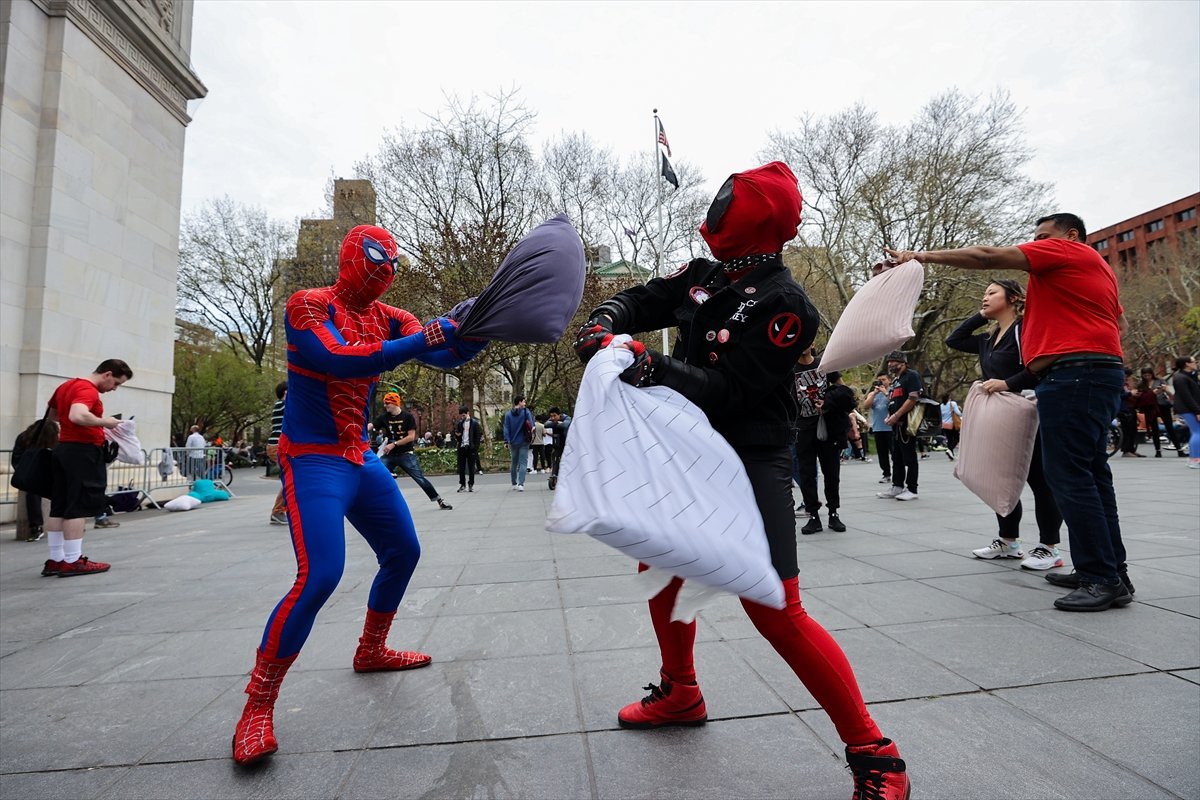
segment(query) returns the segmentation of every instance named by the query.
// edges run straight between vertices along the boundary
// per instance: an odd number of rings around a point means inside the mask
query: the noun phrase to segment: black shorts
[[[108,505],[106,465],[102,446],[73,442],[62,442],[53,449],[53,487],[50,517],[73,519],[92,517],[104,511]]]

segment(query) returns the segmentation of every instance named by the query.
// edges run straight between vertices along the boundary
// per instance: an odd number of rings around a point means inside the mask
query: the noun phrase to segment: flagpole
[[[658,243],[656,249],[656,258],[655,277],[662,277],[662,253],[665,242],[665,231],[663,223],[663,197],[662,156],[659,146],[659,136],[660,124],[656,107],[653,111],[654,121],[654,144],[653,151],[655,157],[653,175],[658,190],[657,196]],[[662,351],[664,355],[669,355],[668,342],[668,328],[662,328]]]

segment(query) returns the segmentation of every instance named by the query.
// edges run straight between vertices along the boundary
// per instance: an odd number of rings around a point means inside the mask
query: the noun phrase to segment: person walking
[[[1188,444],[1189,468],[1200,469],[1200,381],[1197,377],[1197,358],[1184,356],[1175,360],[1175,373],[1172,379],[1172,384],[1174,391],[1174,411],[1186,423],[1191,439]],[[1180,441],[1180,450],[1184,446]]]
[[[375,420],[372,426],[382,437],[379,455],[385,467],[393,474],[399,469],[409,475],[426,494],[430,500],[436,502],[440,510],[452,510],[452,506],[443,499],[431,483],[424,475],[415,452],[416,422],[412,414],[403,408],[402,398],[395,391],[384,394],[384,413]]]
[[[124,360],[106,358],[88,377],[71,379],[58,386],[48,402],[48,419],[59,425],[59,441],[52,451],[53,486],[50,513],[46,521],[46,537],[49,548],[49,557],[43,566],[42,575],[64,577],[108,572],[110,564],[91,560],[81,554],[86,519],[96,516],[107,509],[107,467],[104,455],[104,429],[116,428],[122,422],[115,417],[105,415],[100,395],[115,390],[132,378],[133,372]]]
[[[1152,390],[1156,393],[1158,402],[1158,414],[1162,422],[1164,430],[1169,446],[1175,448],[1177,457],[1186,457],[1183,448],[1185,441],[1185,437],[1177,434],[1173,417],[1174,395],[1174,388],[1170,379],[1154,377],[1151,383]]]
[[[953,349],[978,355],[985,391],[1021,392],[1033,389],[1038,379],[1025,369],[1021,350],[1024,298],[1024,290],[1018,282],[1007,279],[991,281],[985,289],[979,312],[966,320],[946,338],[945,344]],[[1043,570],[1064,566],[1059,548],[1062,517],[1045,476],[1040,438],[1035,432],[1032,457],[1026,479],[1034,495],[1039,544],[1027,553],[1021,549],[1019,529],[1024,509],[1020,500],[1007,516],[997,514],[998,534],[988,546],[973,550],[974,557],[984,559],[1022,559],[1020,567],[1032,570]],[[995,322],[995,329],[984,333],[973,333],[989,321]]]
[[[864,397],[863,405],[870,415],[872,437],[875,441],[877,456],[882,473],[879,484],[892,484],[891,464],[892,428],[886,423],[888,400],[891,384],[891,376],[884,370],[877,375],[870,392]]]
[[[534,422],[531,412],[526,408],[525,397],[517,394],[513,400],[513,407],[505,415],[502,426],[503,439],[510,454],[510,478],[513,490],[523,493],[528,463],[529,448],[534,432]]]
[[[961,409],[948,393],[943,393],[940,399],[941,427],[942,433],[946,440],[947,456],[952,461],[956,459],[961,423]]]
[[[636,387],[669,386],[697,405],[742,461],[763,520],[772,560],[785,589],[785,608],[775,609],[746,600],[740,602],[754,625],[784,659],[830,717],[845,746],[856,798],[907,800],[909,780],[895,743],[883,737],[863,702],[853,671],[837,642],[803,609],[799,588],[795,524],[791,493],[791,424],[798,411],[792,368],[814,340],[819,315],[782,261],[782,247],[796,236],[802,203],[794,174],[779,161],[758,168],[731,176],[719,190],[699,231],[717,260],[695,259],[670,274],[623,291],[596,307],[576,337],[575,349],[584,363],[619,334],[656,330],[667,324],[680,326],[672,356],[663,355],[635,340],[622,345],[633,353],[633,363],[620,377]],[[660,683],[648,685],[649,695],[622,708],[617,715],[621,728],[649,729],[673,725],[702,725],[708,720],[705,700],[698,685],[693,653],[697,624],[670,621],[682,580],[676,577],[648,605],[661,656]]]
[[[1106,450],[1109,427],[1119,408],[1123,373],[1120,333],[1127,325],[1119,299],[1116,275],[1104,259],[1086,243],[1086,227],[1077,214],[1056,213],[1038,219],[1032,241],[1012,247],[969,247],[925,252],[885,250],[898,264],[908,260],[974,270],[1021,270],[1029,273],[1022,353],[1028,370],[1041,378],[1035,390],[1045,473],[1067,528],[1075,571],[1069,575],[1050,573],[1046,581],[1072,590],[1053,604],[1059,610],[1097,612],[1128,605],[1133,600],[1113,483]]]
[[[1157,386],[1153,368],[1143,368],[1139,374],[1139,380],[1135,387],[1135,394],[1134,405],[1143,418],[1147,437],[1153,444],[1156,458],[1162,458],[1162,448],[1159,435],[1160,397],[1166,394],[1166,388],[1160,381]],[[1166,429],[1168,440],[1171,435],[1170,430]]]
[[[794,377],[799,413],[796,423],[795,474],[809,518],[799,533],[811,536],[824,530],[820,515],[821,504],[817,487],[817,472],[819,467],[825,496],[830,530],[843,533],[847,528],[839,516],[840,500],[840,455],[846,444],[847,412],[847,393],[834,390],[834,382],[841,377],[836,371],[827,376],[819,370],[819,360],[811,346],[800,356]],[[849,408],[853,407],[853,394],[848,396]],[[834,402],[829,401],[832,391]]]
[[[457,469],[460,484],[457,492],[473,492],[479,448],[482,440],[482,428],[480,423],[472,417],[468,406],[462,404],[459,408],[459,420],[454,424],[453,439],[457,452]]]

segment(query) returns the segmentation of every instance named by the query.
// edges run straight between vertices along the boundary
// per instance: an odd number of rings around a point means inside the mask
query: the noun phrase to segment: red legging
[[[783,581],[786,605],[780,610],[742,599],[742,604],[755,627],[785,660],[832,720],[842,741],[851,746],[875,743],[883,737],[865,706],[852,669],[841,648],[825,629],[808,615],[801,603],[798,578],[794,577]],[[665,589],[649,601],[650,614],[661,652],[663,673],[675,682],[694,683],[696,679],[693,656],[696,623],[670,622],[670,616],[683,580],[675,577]],[[639,564],[639,571],[647,570],[646,564]]]

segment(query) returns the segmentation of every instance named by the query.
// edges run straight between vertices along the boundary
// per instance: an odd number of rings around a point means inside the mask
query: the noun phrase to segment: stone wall
[[[0,106],[0,264],[0,448],[8,448],[18,432],[38,417],[51,390],[64,379],[88,374],[105,357],[126,359],[135,373],[134,380],[104,399],[107,412],[136,416],[146,449],[167,444],[173,388],[173,352],[181,183],[187,99],[202,97],[206,91],[187,64],[192,4],[173,0],[104,0],[15,0],[0,4],[0,50],[3,90]],[[12,506],[0,506],[0,519],[11,519]]]

